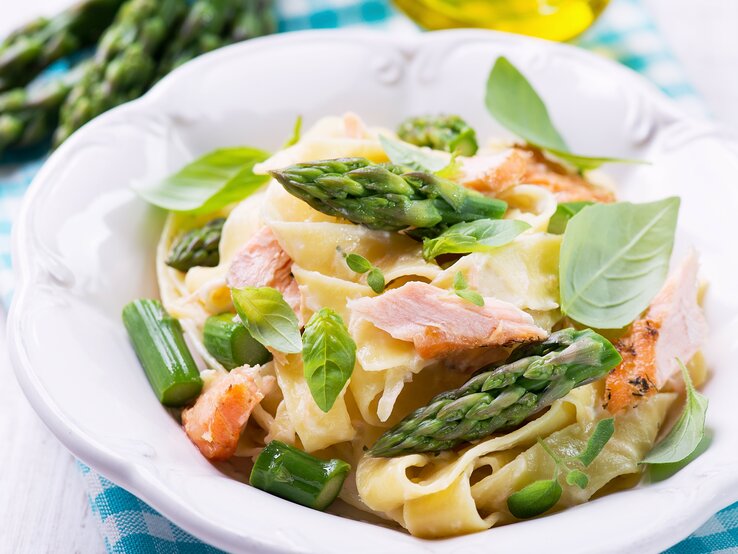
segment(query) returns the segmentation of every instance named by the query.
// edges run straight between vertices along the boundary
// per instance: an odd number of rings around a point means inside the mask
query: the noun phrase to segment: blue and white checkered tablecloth
[[[612,4],[595,26],[577,41],[580,46],[616,59],[650,79],[691,113],[704,114],[704,107],[649,16],[638,0],[612,0]],[[93,511],[98,519],[107,550],[112,553],[138,554],[151,553],[209,553],[218,551],[181,530],[139,499],[84,465],[79,463]],[[388,0],[279,0],[280,32],[316,28],[331,28],[360,25],[379,27],[392,31],[415,31],[414,25],[392,8]],[[9,305],[13,288],[10,249],[10,231],[24,192],[45,158],[46,152],[25,153],[22,159],[0,159],[0,298],[4,307]],[[667,554],[738,553],[738,503],[717,514],[692,535],[668,550]]]

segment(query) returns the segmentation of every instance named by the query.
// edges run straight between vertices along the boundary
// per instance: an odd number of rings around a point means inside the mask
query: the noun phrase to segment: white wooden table
[[[12,375],[3,340],[4,330],[0,315],[0,435],[4,441],[0,452],[0,553],[42,553],[46,552],[87,553],[104,552],[103,542],[89,508],[81,477],[72,458],[41,423],[26,401]],[[738,36],[735,30],[738,20],[738,1],[728,0],[645,0],[665,36],[684,65],[688,75],[716,119],[738,130]],[[45,13],[53,13],[62,5],[69,4],[71,0],[0,0],[0,37],[30,16]]]

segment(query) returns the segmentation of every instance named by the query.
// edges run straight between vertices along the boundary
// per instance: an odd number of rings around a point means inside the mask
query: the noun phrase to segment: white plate
[[[501,552],[655,552],[681,540],[719,509],[738,499],[738,429],[735,400],[738,389],[738,305],[735,242],[738,232],[738,156],[711,125],[686,118],[645,80],[615,64],[573,48],[510,35],[473,31],[454,31],[407,37],[346,31],[299,33],[256,40],[212,53],[179,69],[143,98],[97,118],[55,152],[33,183],[14,233],[14,255],[18,287],[9,322],[10,348],[20,383],[42,419],[77,457],[146,501],[177,524],[211,544],[238,552],[402,553]],[[283,501],[222,475],[199,454],[170,415],[157,402],[127,340],[120,318],[121,307],[133,298],[156,295],[153,255],[163,216],[129,191],[133,180],[161,178],[206,151],[225,145],[250,144],[275,149],[289,134],[296,114],[303,114],[308,124],[324,115],[355,111],[372,124],[394,125],[406,115],[428,112],[458,112],[475,126],[482,137],[503,132],[483,110],[483,84],[495,57],[504,53],[529,76],[547,102],[560,129],[575,151],[650,159],[654,165],[611,167],[624,198],[643,201],[679,194],[682,198],[676,258],[691,244],[701,252],[703,274],[711,282],[705,305],[712,330],[706,353],[715,375],[704,390],[711,400],[707,420],[715,441],[706,453],[671,479],[606,497],[552,516],[448,540],[424,541],[393,530],[314,511]]]

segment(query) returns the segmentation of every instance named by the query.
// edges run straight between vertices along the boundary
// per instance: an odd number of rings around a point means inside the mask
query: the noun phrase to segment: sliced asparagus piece
[[[270,172],[290,193],[310,204],[313,208],[329,215],[344,218],[372,229],[391,231],[402,231],[416,238],[436,236],[455,223],[480,219],[500,218],[506,210],[506,202],[484,196],[434,174],[414,171],[406,167],[392,164],[374,164],[363,158],[344,158],[298,164]]]
[[[274,495],[317,510],[324,510],[336,499],[350,470],[350,464],[338,459],[322,460],[279,441],[271,441],[257,457],[250,478],[250,485]]]
[[[268,350],[251,336],[246,328],[239,321],[234,321],[236,313],[224,313],[216,316],[212,316],[207,319],[204,326],[204,345],[209,353],[228,370],[245,365],[254,366],[263,364],[271,360],[272,356]]]
[[[456,115],[441,115],[437,116],[417,117],[408,118],[400,124],[397,131],[398,137],[404,141],[419,146],[426,146],[433,149],[456,153],[463,156],[472,156],[476,153],[478,148],[475,131],[461,118]]]
[[[463,442],[483,438],[498,430],[514,428],[573,389],[601,378],[623,360],[610,342],[590,329],[579,331],[570,328],[554,333],[544,342],[519,347],[505,364],[474,376],[458,389],[445,392],[435,397],[428,405],[413,412],[397,425],[382,435],[369,452],[372,456],[389,457],[420,452],[448,450]]]
[[[139,299],[127,304],[123,309],[122,318],[140,362],[157,397],[162,404],[169,406],[180,406],[188,403],[198,397],[203,385],[197,367],[185,342],[180,323],[166,312],[158,300]]]
[[[225,218],[217,218],[198,228],[190,230],[177,239],[166,261],[167,265],[184,272],[195,266],[213,267],[219,264],[219,247],[223,226],[225,222]]]

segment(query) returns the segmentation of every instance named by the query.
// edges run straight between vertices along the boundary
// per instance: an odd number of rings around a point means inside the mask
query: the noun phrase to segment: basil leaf
[[[455,294],[461,298],[481,307],[484,306],[484,299],[479,293],[468,288],[468,284],[463,274],[460,271],[455,274],[453,285]]]
[[[593,204],[593,202],[585,201],[579,201],[575,202],[567,202],[558,204],[555,212],[550,219],[547,231],[548,233],[557,234],[563,234],[570,219],[585,207]]]
[[[367,277],[367,283],[372,290],[377,294],[381,294],[384,290],[385,286],[385,279],[383,274],[379,268],[373,267],[370,271]]]
[[[622,203],[593,205],[581,211],[570,220],[563,237],[559,264],[561,305],[562,312],[582,324],[599,329],[619,329],[630,323],[644,310],[661,287],[666,277],[673,245],[680,200],[673,197],[659,201],[643,204]]]
[[[547,150],[582,170],[593,169],[606,162],[630,162],[634,160],[594,156],[584,156],[572,154],[563,138],[555,128],[545,104],[538,94],[522,73],[506,57],[498,57],[488,78],[485,97],[485,103],[488,111],[496,120],[510,131],[534,146]]]
[[[180,171],[159,182],[141,185],[134,190],[148,202],[162,208],[174,211],[194,213],[206,213],[215,211],[229,204],[242,200],[257,190],[269,180],[269,176],[255,175],[252,170],[255,164],[267,159],[268,153],[254,148],[246,147],[235,147],[216,150],[183,167]]]
[[[360,255],[354,253],[346,255],[345,259],[347,266],[354,272],[362,274],[367,272],[371,270],[373,266],[367,259]]]
[[[708,399],[697,391],[694,387],[687,369],[681,360],[677,360],[680,366],[686,389],[686,401],[681,415],[667,436],[655,446],[645,458],[642,463],[653,464],[667,464],[681,461],[691,455],[698,447],[704,436],[706,411],[708,406]]]
[[[423,243],[423,255],[426,260],[431,260],[440,255],[453,253],[460,254],[475,252],[487,252],[510,242],[524,231],[530,228],[529,224],[521,220],[505,219],[496,220],[488,219],[481,219],[476,221],[457,223],[433,239],[425,239]]]
[[[478,292],[468,289],[464,289],[460,290],[455,290],[455,294],[461,298],[465,300],[470,302],[475,305],[481,307],[485,305],[484,298]]]
[[[577,155],[572,153],[551,148],[545,149],[551,153],[572,165],[581,171],[585,171],[598,168],[605,163],[618,163],[644,165],[651,165],[649,161],[627,158],[609,157],[587,156]]]
[[[597,457],[610,439],[614,433],[615,427],[615,422],[614,418],[609,418],[598,421],[598,422],[584,449],[576,458],[587,468]]]
[[[553,507],[561,497],[563,490],[557,479],[550,480],[541,480],[533,482],[522,489],[510,495],[507,500],[507,505],[509,510],[512,515],[519,519],[525,519],[541,515]]]
[[[263,345],[285,353],[299,353],[302,349],[298,320],[293,310],[286,302],[279,291],[270,287],[246,287],[231,290],[232,300],[241,321],[253,338]]]
[[[299,142],[301,135],[301,131],[303,120],[302,116],[300,114],[296,119],[291,137],[284,143],[283,148],[289,147]]]
[[[380,135],[379,139],[382,147],[392,163],[409,167],[416,171],[429,172],[434,172],[442,170],[449,165],[445,157],[404,142]]]
[[[568,472],[566,476],[566,480],[567,484],[572,485],[576,485],[581,489],[585,489],[589,482],[589,478],[586,473],[585,473],[580,470],[575,469]]]
[[[356,358],[356,345],[339,315],[332,310],[324,308],[312,316],[305,327],[302,352],[305,379],[316,403],[323,412],[329,412],[353,372]]]

